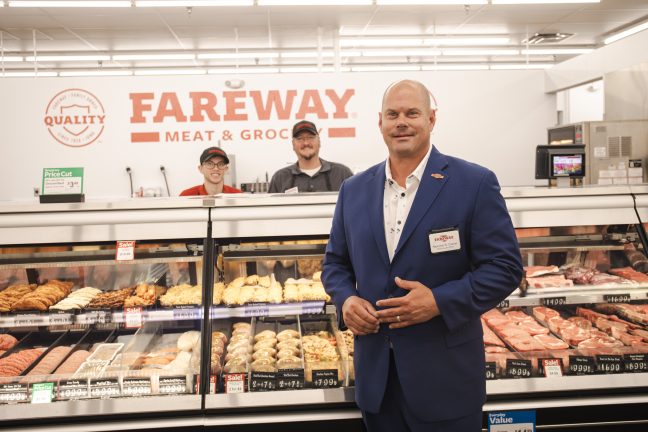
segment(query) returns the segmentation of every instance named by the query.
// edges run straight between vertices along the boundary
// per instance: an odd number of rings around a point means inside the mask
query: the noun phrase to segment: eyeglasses
[[[216,168],[220,170],[225,169],[228,165],[226,162],[222,161],[215,163],[211,161],[207,161],[203,163],[204,167],[211,170],[212,169]]]

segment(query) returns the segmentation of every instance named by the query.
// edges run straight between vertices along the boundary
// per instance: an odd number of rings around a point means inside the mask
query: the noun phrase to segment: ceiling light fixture
[[[377,66],[351,66],[351,72],[367,72],[390,71],[419,71],[421,70],[420,66],[416,65],[381,65]]]
[[[6,71],[0,74],[5,77],[54,77],[58,76],[57,72],[40,72],[28,71],[10,72]]]
[[[192,7],[215,6],[254,6],[254,0],[136,0],[135,4],[138,7]]]
[[[265,74],[270,73],[279,73],[279,68],[275,67],[258,67],[256,68],[214,68],[208,69],[208,74],[254,74],[261,73]]]
[[[258,6],[339,6],[372,5],[374,0],[257,0]]]
[[[330,73],[335,71],[335,67],[329,66],[320,68],[316,66],[308,67],[298,66],[294,66],[283,67],[283,65],[280,69],[280,73],[321,73],[319,72],[326,73]]]
[[[173,54],[163,54],[160,53],[156,54],[116,54],[111,57],[115,61],[144,61],[167,60],[194,60],[197,56],[194,54],[179,53]]]
[[[29,56],[25,57],[25,61],[30,62],[58,62],[75,61],[79,62],[88,61],[110,61],[110,55],[37,55],[35,56]]]
[[[471,37],[459,38],[455,37],[441,38],[442,37],[425,38],[423,42],[427,45],[442,46],[461,46],[484,45],[505,45],[510,42],[510,38],[506,37],[490,37],[486,36],[484,37]]]
[[[361,53],[362,56],[371,57],[392,57],[415,56],[421,57],[432,56],[436,56],[441,55],[441,50],[436,49],[424,48],[419,49],[412,49],[390,50],[362,50]]]
[[[648,21],[643,23],[629,28],[625,30],[615,34],[605,39],[604,42],[606,45],[617,41],[624,38],[645,30],[648,29]]]
[[[138,76],[155,75],[159,76],[168,75],[202,75],[206,74],[206,69],[169,69],[138,69],[134,70],[134,75]]]
[[[281,52],[280,55],[281,58],[310,58],[329,57],[333,57],[336,55],[331,51],[322,51],[321,53],[317,51],[290,51],[286,52]]]
[[[486,56],[509,55],[519,55],[520,51],[515,49],[473,49],[475,50],[467,49],[442,49],[442,55],[446,56]]]
[[[245,59],[264,58],[279,58],[279,52],[239,52],[237,53],[210,53],[198,54],[197,57],[199,59],[240,59],[247,58]]]
[[[59,77],[72,77],[95,76],[133,76],[133,70],[80,70],[78,71],[63,71],[59,72]]]
[[[491,70],[521,70],[548,69],[554,66],[553,64],[541,63],[525,63],[523,64],[491,64],[490,67]]]
[[[376,0],[376,5],[401,5],[405,6],[412,5],[484,5],[488,4],[488,0]]]
[[[424,65],[420,68],[424,71],[459,70],[488,70],[488,65],[484,64],[439,64],[435,65]]]
[[[130,0],[100,0],[96,1],[80,0],[73,0],[63,1],[53,0],[49,1],[45,0],[9,0],[7,4],[10,7],[28,7],[51,8],[58,8],[63,7],[67,8],[71,7],[84,8],[107,8],[120,7],[124,8],[133,6]]]
[[[409,46],[419,46],[423,45],[423,38],[416,38],[407,37],[403,38],[340,38],[340,46],[345,47],[386,47]]]
[[[22,62],[24,61],[24,57],[20,56],[6,56],[2,55],[4,56],[0,56],[0,61],[5,62]]]
[[[521,50],[521,55],[573,55],[590,53],[594,50],[590,48],[557,48],[553,49],[525,49]]]

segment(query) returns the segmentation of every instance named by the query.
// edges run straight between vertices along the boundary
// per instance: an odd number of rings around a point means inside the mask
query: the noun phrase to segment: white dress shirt
[[[420,183],[432,149],[432,144],[427,153],[416,168],[406,179],[405,188],[401,187],[392,177],[390,163],[388,157],[385,166],[385,170],[384,209],[384,226],[386,243],[390,261],[391,262],[394,256],[404,226],[415,198]]]

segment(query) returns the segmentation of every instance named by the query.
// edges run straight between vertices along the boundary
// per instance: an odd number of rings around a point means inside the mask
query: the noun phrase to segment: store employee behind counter
[[[350,169],[344,165],[323,160],[319,156],[320,144],[320,136],[314,123],[304,120],[293,125],[292,138],[293,149],[299,160],[294,164],[279,170],[272,177],[269,188],[269,193],[338,191],[343,181],[353,175]]]
[[[432,108],[428,90],[420,82],[405,80],[391,85],[385,93],[378,123],[388,150],[387,160],[347,180],[340,189],[324,262],[323,279],[326,290],[331,295],[347,326],[355,334],[355,396],[369,431],[481,432],[482,408],[485,401],[485,358],[480,315],[495,306],[517,287],[523,272],[516,236],[495,175],[488,169],[441,153],[429,140],[436,118],[436,109]]]
[[[236,188],[224,184],[224,177],[229,168],[229,159],[225,151],[218,147],[209,147],[203,151],[199,159],[200,163],[198,167],[199,172],[204,176],[204,183],[185,190],[181,192],[180,196],[189,196],[212,195],[223,193],[241,193],[242,191]]]

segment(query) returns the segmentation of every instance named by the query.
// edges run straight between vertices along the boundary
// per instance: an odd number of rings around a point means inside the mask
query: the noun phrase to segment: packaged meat
[[[560,269],[556,266],[525,266],[524,269],[527,278],[529,277],[534,278],[539,276],[553,273],[557,273]]]
[[[9,334],[0,334],[0,350],[6,351],[9,350],[14,347],[17,343],[17,339],[13,336]]]
[[[624,247],[624,252],[633,269],[643,273],[648,273],[648,260],[644,254],[640,251],[631,243],[627,243]]]
[[[93,361],[105,361],[110,362],[119,351],[123,348],[124,344],[122,343],[101,343],[97,347],[88,358],[88,360]]]
[[[69,374],[74,373],[87,358],[90,354],[87,350],[78,350],[73,353],[56,369],[55,374]]]

